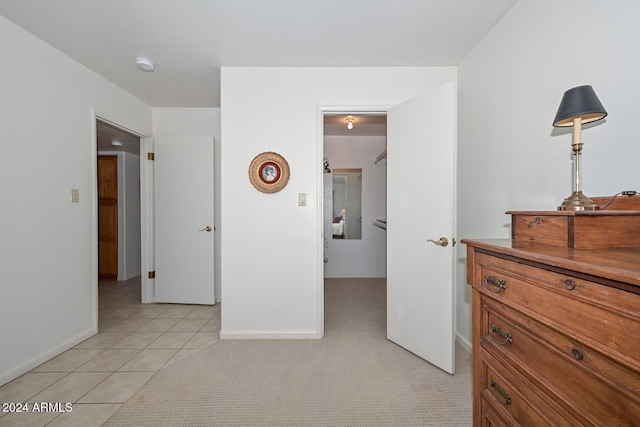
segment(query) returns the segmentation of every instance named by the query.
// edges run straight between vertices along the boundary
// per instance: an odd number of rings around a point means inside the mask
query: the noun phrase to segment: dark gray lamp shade
[[[585,85],[570,89],[565,92],[553,123],[553,127],[564,127],[573,126],[574,119],[581,118],[581,123],[590,123],[602,119],[608,115],[593,89],[591,85]]]

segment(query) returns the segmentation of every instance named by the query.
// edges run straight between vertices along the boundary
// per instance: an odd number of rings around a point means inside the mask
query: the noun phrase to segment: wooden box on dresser
[[[640,426],[640,247],[579,249],[515,239],[499,240],[462,240],[467,246],[467,281],[472,286],[473,348],[473,404],[475,426],[539,426],[548,425],[571,426]]]

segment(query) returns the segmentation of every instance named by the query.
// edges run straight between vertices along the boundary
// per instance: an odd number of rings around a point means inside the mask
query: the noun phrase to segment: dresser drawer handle
[[[572,352],[573,357],[577,360],[582,360],[584,357],[583,353],[579,350],[577,349],[573,349]]]
[[[498,293],[502,291],[502,290],[506,288],[506,282],[503,280],[498,279],[492,276],[485,276],[485,282],[486,284],[494,286],[498,288],[499,289],[492,289],[488,287],[486,289],[493,293]]]
[[[499,341],[497,340],[492,336],[493,341],[497,344],[502,346],[513,342],[512,335],[504,331],[499,327],[495,325],[492,325],[491,329],[492,333],[494,333],[501,337],[503,341]]]
[[[567,279],[565,280],[564,281],[564,285],[567,290],[571,290],[575,289],[576,285],[576,284],[573,280]]]
[[[492,379],[490,381],[491,387],[497,389],[498,392],[504,400],[504,402],[500,402],[501,404],[505,406],[511,403],[511,398],[509,394],[498,384]]]
[[[540,217],[536,217],[533,221],[529,221],[527,225],[529,226],[527,227],[532,227],[535,222],[535,224],[539,224],[541,223],[541,219]]]

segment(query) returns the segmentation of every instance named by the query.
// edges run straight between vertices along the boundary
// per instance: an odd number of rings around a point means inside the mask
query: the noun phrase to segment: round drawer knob
[[[573,280],[567,279],[564,281],[564,285],[567,290],[571,290],[575,289],[576,285],[576,284]]]
[[[577,360],[582,360],[584,356],[582,352],[581,351],[577,349],[573,349],[572,352],[573,357]]]

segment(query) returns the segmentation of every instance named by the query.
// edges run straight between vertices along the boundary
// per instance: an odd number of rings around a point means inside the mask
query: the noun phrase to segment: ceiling
[[[0,14],[142,100],[154,107],[220,107],[220,66],[281,67],[456,66],[517,0],[179,0],[0,0]],[[137,70],[134,59],[141,56],[152,59],[158,65],[153,73]]]
[[[387,136],[386,115],[376,114],[369,114],[365,115],[359,114],[353,114],[351,115],[343,114],[337,115],[325,115],[324,120],[323,135],[328,136]],[[348,119],[352,119],[353,129],[347,129]]]
[[[97,121],[96,125],[97,135],[97,148],[99,152],[112,152],[123,151],[138,155],[140,154],[140,139],[139,137],[126,132],[105,122]]]

